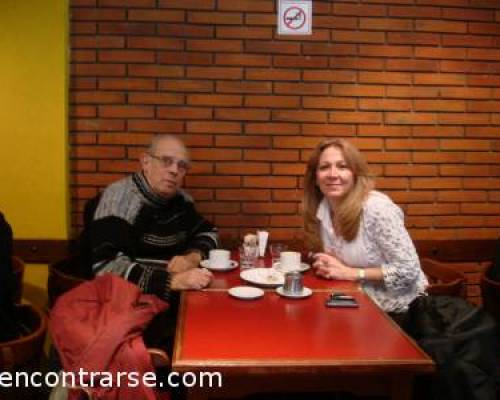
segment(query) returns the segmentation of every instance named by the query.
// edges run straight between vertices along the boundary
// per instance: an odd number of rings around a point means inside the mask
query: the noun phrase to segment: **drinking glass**
[[[244,244],[239,248],[240,258],[240,263],[241,269],[255,268],[256,263],[259,253],[259,249],[257,245],[252,245]]]

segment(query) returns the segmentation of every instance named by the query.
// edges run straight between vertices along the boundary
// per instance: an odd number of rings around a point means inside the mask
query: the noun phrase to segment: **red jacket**
[[[141,335],[146,326],[156,314],[166,309],[167,304],[155,296],[143,294],[137,286],[121,278],[111,274],[105,274],[91,281],[85,283],[66,293],[58,299],[50,315],[50,327],[53,340],[61,358],[64,369],[78,374],[81,367],[85,372],[105,372],[103,384],[92,389],[93,396],[97,399],[107,399],[131,400],[139,399],[152,400],[156,398],[153,389],[140,384],[135,387],[128,386],[123,374],[119,388],[117,383],[118,372],[139,372],[135,376],[140,383],[141,377],[145,372],[154,371]],[[109,389],[110,384],[109,373],[113,376],[113,387]]]

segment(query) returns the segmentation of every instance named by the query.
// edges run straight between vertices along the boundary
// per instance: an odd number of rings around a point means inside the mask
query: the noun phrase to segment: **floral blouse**
[[[318,208],[316,216],[320,223],[320,231],[324,250],[333,254],[348,266],[360,268],[381,267],[383,275],[383,282],[363,282],[362,286],[365,292],[386,312],[403,312],[407,310],[410,303],[418,296],[423,294],[428,283],[426,278],[421,269],[419,259],[412,241],[404,225],[404,216],[402,210],[387,196],[377,191],[371,191],[364,203],[358,234],[352,242],[347,242],[341,237],[336,235],[333,229],[329,204],[324,197]]]

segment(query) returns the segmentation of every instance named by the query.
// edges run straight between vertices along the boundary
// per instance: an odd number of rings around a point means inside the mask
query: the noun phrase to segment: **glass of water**
[[[257,245],[252,245],[244,244],[239,248],[240,259],[240,263],[241,269],[255,268],[256,263],[259,253],[259,249]]]

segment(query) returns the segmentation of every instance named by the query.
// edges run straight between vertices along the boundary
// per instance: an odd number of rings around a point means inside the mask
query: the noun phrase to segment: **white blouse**
[[[419,259],[412,241],[404,225],[404,216],[402,210],[387,196],[377,191],[371,191],[364,203],[358,234],[352,242],[346,242],[342,237],[335,235],[330,214],[330,206],[325,197],[319,205],[316,216],[320,222],[320,233],[325,252],[331,252],[348,266],[360,268],[381,267],[383,275],[383,282],[365,281],[362,285],[365,292],[386,312],[403,312],[407,310],[410,303],[418,296],[424,293],[428,282],[421,269]]]

